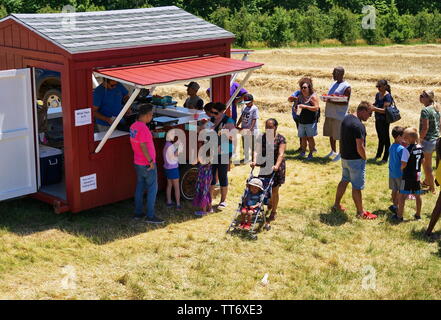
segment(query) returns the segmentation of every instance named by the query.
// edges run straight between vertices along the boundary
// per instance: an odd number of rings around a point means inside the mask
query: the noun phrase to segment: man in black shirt
[[[348,114],[344,119],[341,126],[341,131],[340,152],[342,160],[342,168],[343,170],[342,179],[338,186],[333,210],[343,211],[347,210],[341,206],[341,201],[349,183],[352,183],[352,196],[357,209],[357,217],[373,220],[378,217],[363,209],[362,194],[365,185],[366,151],[366,129],[362,122],[368,120],[372,115],[372,107],[370,103],[366,102],[361,102],[357,109],[356,114]]]

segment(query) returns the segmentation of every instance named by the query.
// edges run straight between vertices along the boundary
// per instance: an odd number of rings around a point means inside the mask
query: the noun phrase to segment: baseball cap
[[[247,93],[247,94],[244,95],[244,98],[243,103],[245,104],[249,104],[247,103],[253,102],[254,98],[252,94]]]
[[[249,181],[248,185],[257,187],[260,188],[263,192],[263,183],[260,179],[256,178],[254,178]]]
[[[193,81],[188,84],[184,86],[197,90],[201,89],[200,88],[200,85],[196,82]]]

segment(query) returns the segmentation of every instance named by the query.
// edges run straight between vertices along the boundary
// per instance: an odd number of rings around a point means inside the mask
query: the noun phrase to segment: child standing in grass
[[[398,198],[401,185],[402,175],[401,166],[401,162],[403,151],[406,147],[402,146],[403,138],[404,128],[397,126],[392,129],[392,135],[394,139],[394,143],[392,145],[389,149],[389,156],[390,154],[389,163],[389,187],[392,193],[392,200],[393,204],[388,208],[393,214],[397,214],[398,210]]]
[[[421,213],[422,201],[421,196],[422,192],[421,187],[421,167],[424,162],[424,154],[421,145],[417,144],[418,138],[418,132],[416,128],[408,128],[404,130],[403,139],[408,146],[403,151],[401,162],[402,163],[401,167],[403,174],[400,190],[398,209],[398,213],[391,218],[398,222],[403,222],[403,217],[405,200],[408,195],[414,195],[416,199],[417,211],[414,217],[417,221],[421,219]]]
[[[198,173],[196,185],[195,187],[196,189],[195,197],[192,204],[196,207],[202,209],[194,213],[198,216],[203,216],[207,214],[212,212],[212,208],[211,206],[212,200],[210,190],[212,179],[212,170],[210,162],[206,164],[200,163],[198,166]]]
[[[176,147],[177,137],[171,138],[171,130],[166,138],[166,143],[163,150],[164,167],[167,180],[166,196],[167,200],[166,206],[169,208],[173,207],[174,205],[172,201],[172,189],[174,189],[175,198],[176,202],[176,209],[179,210],[181,209],[180,198],[180,192],[179,181],[180,175],[179,171],[178,154],[181,148]]]

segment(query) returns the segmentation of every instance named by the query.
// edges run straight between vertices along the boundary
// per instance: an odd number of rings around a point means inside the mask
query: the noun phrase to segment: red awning
[[[135,86],[142,87],[149,87],[176,83],[185,81],[219,77],[245,71],[249,71],[261,68],[263,64],[216,56],[196,58],[162,62],[133,66],[108,68],[95,70],[95,75],[115,80]]]

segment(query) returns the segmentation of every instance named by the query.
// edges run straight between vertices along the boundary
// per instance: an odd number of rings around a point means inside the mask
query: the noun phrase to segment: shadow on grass
[[[288,160],[296,160],[301,161],[305,163],[322,164],[326,164],[331,163],[331,160],[328,158],[316,157],[312,158],[314,159],[308,160],[305,158],[299,156],[301,155],[285,155],[285,159]]]
[[[345,212],[334,210],[330,210],[332,211],[326,214],[321,214],[319,215],[320,219],[320,222],[329,226],[335,226],[333,227],[341,226],[348,222],[349,220],[348,216]]]
[[[387,163],[382,163],[382,162],[375,159],[368,159],[366,162],[367,164],[380,166],[384,166],[388,163],[386,162]]]
[[[198,218],[193,213],[194,209],[189,202],[182,202],[183,208],[179,211],[166,208],[165,203],[164,195],[160,194],[157,200],[156,211],[157,215],[165,220],[167,224],[161,225],[150,225],[143,223],[138,223],[134,224],[132,219],[134,210],[133,199],[116,203],[75,214],[69,213],[58,215],[55,214],[51,206],[36,200],[28,198],[17,199],[8,201],[0,202],[0,230],[2,230],[24,236],[55,229],[68,233],[72,235],[85,238],[92,243],[100,245],[115,241],[121,239],[129,238],[149,231],[164,227],[171,224],[180,223]]]
[[[429,243],[438,243],[438,251],[433,253],[431,253],[439,258],[441,258],[441,231],[434,232],[430,237],[426,236],[425,232],[426,230],[424,227],[423,229],[417,230],[412,230],[411,235],[413,239]]]

